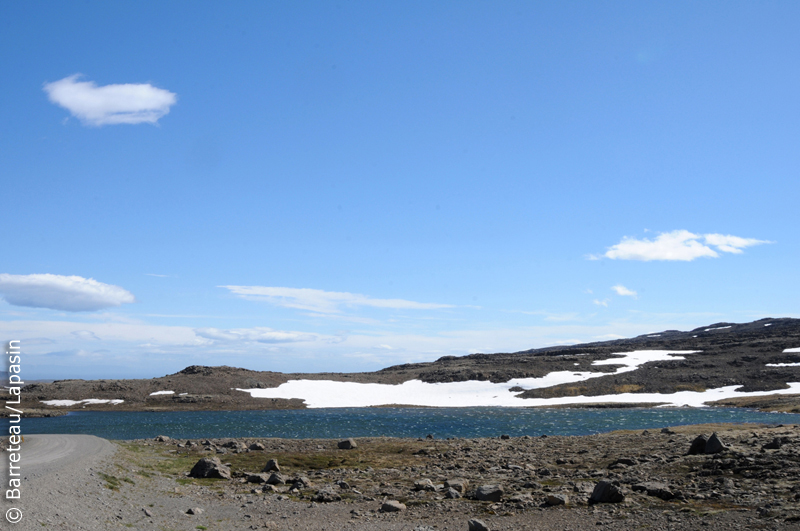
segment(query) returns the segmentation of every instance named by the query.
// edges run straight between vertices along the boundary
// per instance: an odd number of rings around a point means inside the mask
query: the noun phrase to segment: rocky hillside
[[[701,351],[682,360],[650,362],[633,371],[540,389],[520,390],[527,399],[577,395],[594,396],[627,392],[655,392],[666,393],[684,390],[698,391],[732,385],[742,385],[741,391],[768,391],[788,388],[787,382],[800,382],[800,366],[768,367],[767,364],[800,363],[800,352],[787,353],[783,350],[800,348],[800,319],[768,319],[743,324],[717,323],[686,332],[671,330],[627,339],[529,350],[515,353],[477,354],[462,357],[446,356],[433,362],[393,366],[375,372],[290,374],[226,367],[190,366],[175,374],[152,379],[126,380],[66,380],[28,385],[24,390],[23,404],[28,410],[41,407],[44,400],[125,400],[116,405],[83,402],[59,409],[173,410],[221,409],[226,410],[292,408],[305,407],[301,400],[253,398],[235,388],[271,388],[293,379],[310,379],[395,384],[414,379],[431,383],[476,380],[505,382],[513,378],[541,377],[555,371],[582,371],[613,373],[618,366],[610,365],[594,366],[591,362],[612,358],[612,354],[642,350],[686,350]],[[794,410],[800,403],[796,398],[782,396],[780,409]],[[759,399],[748,399],[746,406],[759,407]],[[174,394],[150,394],[167,390]]]

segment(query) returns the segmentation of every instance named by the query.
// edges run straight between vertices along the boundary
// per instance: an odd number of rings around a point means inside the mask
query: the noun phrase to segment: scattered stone
[[[147,508],[143,508],[143,511],[146,517],[148,517],[152,518],[153,516],[152,512],[148,509]]]
[[[502,434],[499,439],[506,440],[510,439],[510,435],[506,434]]]
[[[785,444],[789,442],[788,437],[775,437],[771,442],[766,444],[762,446],[762,449],[769,450],[776,450],[781,448]]]
[[[550,506],[566,505],[568,502],[568,497],[562,494],[548,494],[546,498],[546,504]]]
[[[286,483],[286,478],[278,472],[274,472],[276,473],[272,473],[266,481],[267,484],[274,485],[282,485]]]
[[[350,438],[349,438],[339,442],[337,446],[338,446],[339,449],[343,449],[348,450],[357,448],[357,445],[354,439]]]
[[[485,485],[478,487],[475,494],[475,498],[480,501],[499,502],[502,498],[504,491],[502,487],[498,485]]]
[[[675,432],[669,428],[665,428],[667,427],[661,429],[661,433],[663,434],[667,434],[672,435],[676,433],[677,432]]]
[[[436,488],[430,479],[422,479],[414,482],[414,491],[436,491]]]
[[[457,499],[462,498],[462,494],[457,490],[451,487],[449,487],[445,493],[445,498],[452,499]]]
[[[190,471],[189,476],[195,478],[208,478],[231,479],[231,473],[229,468],[223,465],[218,457],[207,457],[199,460]]]
[[[317,491],[313,497],[312,496],[312,501],[316,502],[325,503],[329,503],[342,500],[341,496],[337,493],[330,487],[326,487]]]
[[[398,512],[406,510],[406,505],[396,500],[388,500],[384,501],[381,507],[381,512],[387,513],[390,512]]]
[[[462,496],[465,495],[469,486],[469,481],[466,479],[459,478],[455,479],[450,479],[445,481],[444,486],[448,488],[452,488],[461,494]]]
[[[171,440],[170,437],[162,435],[160,435],[154,438],[154,440],[157,442],[167,442]]]
[[[693,455],[704,454],[706,449],[706,445],[708,440],[705,435],[698,435],[692,442],[688,451],[688,455]]]
[[[676,496],[669,488],[666,484],[657,482],[644,482],[632,486],[632,490],[636,492],[643,492],[650,496],[657,497],[665,501],[669,501],[675,498]]]
[[[280,468],[277,460],[275,459],[269,459],[266,464],[262,470],[262,472],[280,472]]]
[[[311,483],[308,477],[304,476],[300,476],[292,479],[292,489],[306,489],[311,487]]]
[[[619,503],[624,501],[625,496],[620,487],[608,481],[602,480],[594,488],[589,500],[589,504],[600,503]]]
[[[256,442],[256,443],[251,444],[248,449],[252,451],[264,451],[265,449],[264,445],[261,443]]]
[[[252,483],[261,484],[266,483],[268,479],[267,475],[262,473],[256,474],[248,474],[244,477],[248,483]]]
[[[705,448],[705,454],[713,454],[721,452],[726,449],[724,445],[720,440],[715,431],[711,436],[706,443]]]
[[[199,515],[203,513],[205,511],[201,508],[197,507],[193,508],[191,508],[186,511],[186,514],[193,515]]]
[[[482,521],[478,519],[472,519],[468,521],[468,531],[490,531],[489,527]]]

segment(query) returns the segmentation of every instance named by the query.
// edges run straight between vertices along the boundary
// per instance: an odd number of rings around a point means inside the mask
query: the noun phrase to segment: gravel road
[[[20,453],[22,458],[19,463],[23,479],[20,500],[7,500],[3,495],[2,516],[3,529],[27,530],[42,529],[43,522],[48,527],[67,529],[97,529],[95,515],[85,510],[101,503],[105,494],[93,469],[101,465],[116,452],[116,447],[107,440],[88,435],[26,435]],[[5,517],[6,511],[12,507],[22,510],[22,520],[15,524],[8,523]],[[4,458],[0,467],[4,486],[3,493],[8,483],[8,459]]]

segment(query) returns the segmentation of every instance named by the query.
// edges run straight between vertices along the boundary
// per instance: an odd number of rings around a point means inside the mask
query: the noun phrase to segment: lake
[[[49,418],[23,418],[23,434],[47,433],[88,434],[114,440],[150,438],[160,435],[183,439],[235,437],[268,438],[331,438],[387,436],[392,437],[425,437],[428,433],[437,438],[462,438],[495,437],[505,433],[512,436],[567,435],[585,435],[622,429],[639,430],[691,424],[726,423],[800,424],[800,414],[766,413],[738,408],[668,408],[572,409],[478,407],[474,408],[352,408],[252,411],[146,412],[72,412],[65,416]]]

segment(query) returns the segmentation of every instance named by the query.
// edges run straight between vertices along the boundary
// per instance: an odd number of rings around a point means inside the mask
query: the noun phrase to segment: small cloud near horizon
[[[719,258],[721,253],[741,254],[745,248],[761,244],[774,243],[770,241],[714,233],[708,234],[695,234],[685,230],[676,230],[671,232],[661,233],[653,240],[624,237],[619,243],[612,246],[602,255],[589,255],[587,259],[594,260],[605,258],[617,260],[658,261],[692,261],[700,257],[713,258]]]
[[[120,306],[123,304],[136,302],[134,295],[123,288],[78,276],[66,276],[50,274],[38,274],[22,275],[0,274],[0,296],[11,305],[28,307],[43,308],[72,312],[95,311],[107,308]]]
[[[80,81],[81,75],[75,74],[54,82],[45,83],[43,88],[51,102],[66,109],[85,125],[96,126],[119,124],[132,124],[147,123],[156,124],[159,119],[169,113],[170,107],[177,102],[177,95],[167,90],[158,88],[150,84],[113,84],[98,86],[92,81]]]
[[[343,307],[367,307],[393,309],[435,309],[450,308],[454,306],[445,304],[423,303],[399,299],[376,299],[364,295],[345,292],[333,292],[315,289],[305,288],[272,287],[260,286],[240,286],[226,285],[217,287],[226,288],[232,293],[248,300],[264,301],[282,307],[291,308],[316,312],[320,314],[333,314],[341,312]]]

